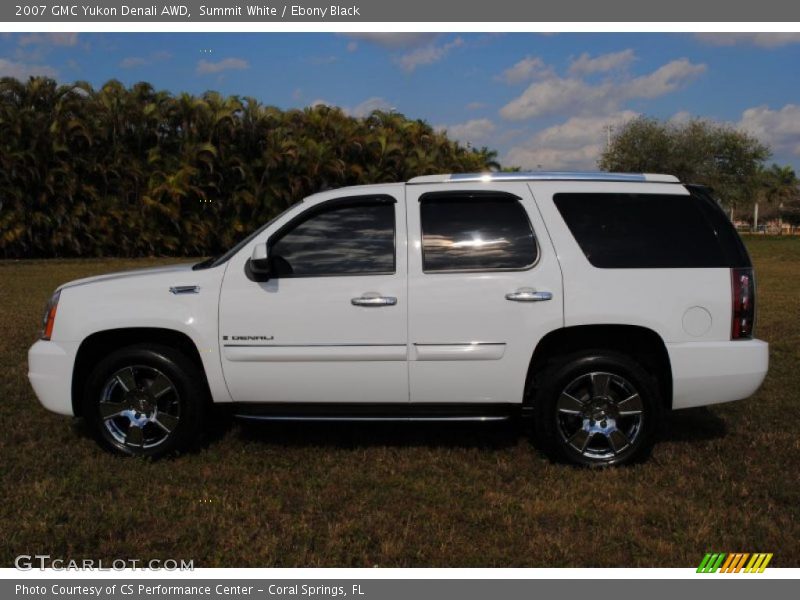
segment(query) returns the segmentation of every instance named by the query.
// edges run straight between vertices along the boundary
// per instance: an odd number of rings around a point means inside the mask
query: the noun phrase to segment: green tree
[[[761,192],[759,196],[767,210],[762,213],[764,218],[777,217],[781,223],[786,222],[794,226],[800,225],[800,181],[792,167],[773,164],[769,169],[763,169],[760,174],[761,182]]]
[[[744,209],[753,206],[761,185],[760,176],[765,162],[771,155],[769,147],[747,134],[728,126],[698,119],[679,124],[641,116],[625,124],[615,132],[610,144],[597,162],[601,170],[631,172],[655,172],[673,174],[683,181],[707,185],[713,188],[726,207]]]

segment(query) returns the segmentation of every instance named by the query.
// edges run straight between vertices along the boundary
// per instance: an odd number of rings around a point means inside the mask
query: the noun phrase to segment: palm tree
[[[222,251],[257,225],[310,193],[333,187],[400,180],[427,173],[497,169],[496,153],[484,147],[479,150],[462,147],[421,120],[412,120],[397,112],[376,111],[361,119],[346,114],[339,108],[320,106],[286,112],[248,97],[224,96],[211,90],[199,96],[183,93],[174,96],[143,81],[128,87],[113,79],[95,90],[85,81],[63,86],[48,78],[35,77],[23,82],[12,78],[0,78],[0,257],[87,255],[205,254]]]
[[[776,207],[779,215],[779,227],[782,231],[783,225],[781,213],[785,202],[796,199],[800,191],[800,181],[791,167],[774,164],[769,168],[761,170],[759,174],[761,188],[758,198]],[[756,200],[754,208],[754,218],[753,229],[757,229],[759,200]]]

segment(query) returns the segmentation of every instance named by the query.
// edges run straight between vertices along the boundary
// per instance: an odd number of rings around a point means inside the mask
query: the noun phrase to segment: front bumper
[[[75,342],[59,342],[38,340],[28,351],[28,363],[29,367],[28,378],[39,401],[45,408],[53,412],[65,415],[74,415],[72,403],[72,376],[75,359],[79,344]]]
[[[671,344],[666,345],[670,360],[673,377],[673,397],[672,408],[677,409],[708,405],[747,398],[759,388],[765,378],[768,368],[768,344],[760,340],[737,340],[721,342],[694,342]]]

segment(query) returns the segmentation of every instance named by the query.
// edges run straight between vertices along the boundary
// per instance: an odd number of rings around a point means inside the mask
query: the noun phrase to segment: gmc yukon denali
[[[163,456],[189,447],[199,439],[211,404],[228,405],[233,414],[250,420],[492,420],[530,416],[538,444],[557,459],[588,466],[628,463],[646,456],[665,411],[743,399],[757,391],[768,369],[768,344],[755,338],[755,281],[751,261],[740,238],[707,189],[682,183],[670,175],[536,172],[422,176],[403,183],[362,186],[318,193],[296,204],[223,255],[203,262],[99,276],[65,283],[54,292],[45,313],[41,337],[29,350],[29,377],[38,399],[49,411],[83,417],[104,447],[126,455]]]

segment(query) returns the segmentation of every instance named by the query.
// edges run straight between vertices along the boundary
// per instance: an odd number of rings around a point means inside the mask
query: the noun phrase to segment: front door
[[[563,326],[563,298],[562,279],[558,261],[531,193],[524,183],[464,184],[450,184],[445,192],[440,185],[408,185],[406,195],[409,235],[409,370],[411,401],[421,403],[522,403],[526,374],[536,344],[546,333]]]
[[[388,185],[359,190],[359,196],[339,197],[330,192],[303,203],[252,241],[230,260],[223,282],[220,303],[220,341],[225,379],[234,402],[310,403],[408,403],[407,350],[407,311],[405,206],[402,185]],[[254,281],[245,266],[254,244],[268,242],[273,274],[267,282]]]

